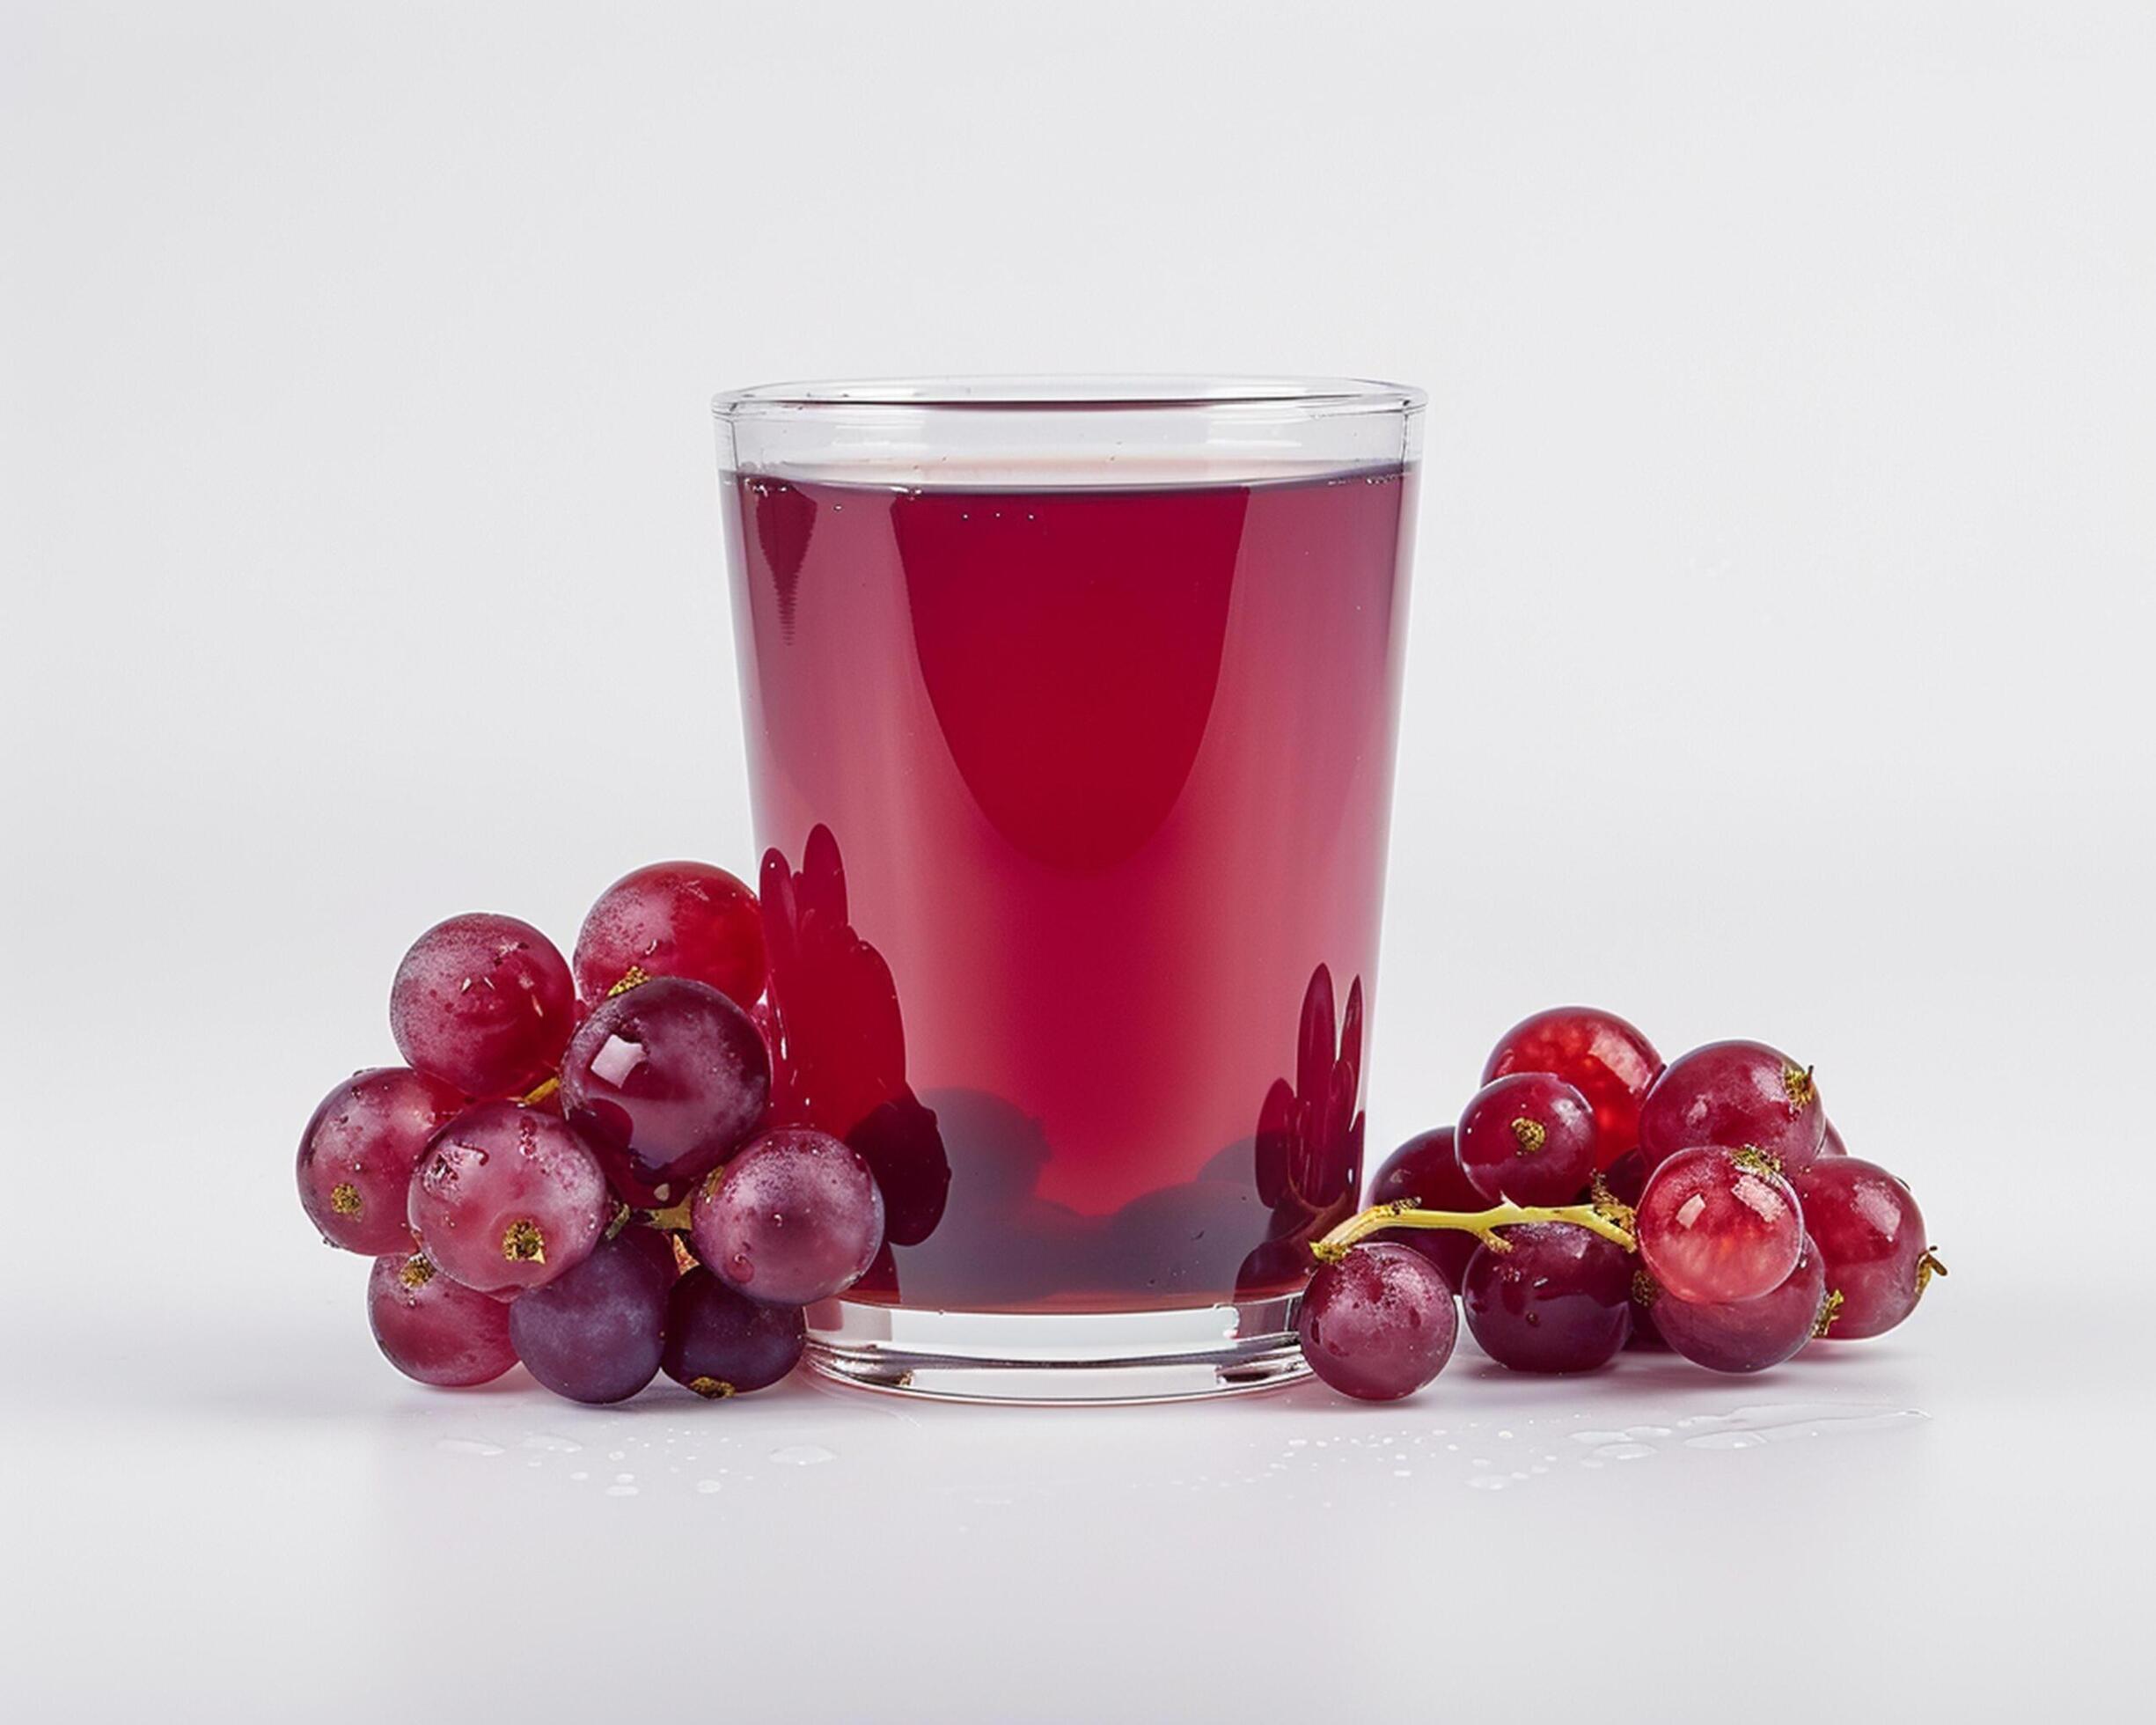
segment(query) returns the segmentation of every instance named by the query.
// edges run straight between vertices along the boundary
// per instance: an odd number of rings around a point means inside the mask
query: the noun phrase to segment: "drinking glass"
[[[916,1393],[1026,1401],[1150,1399],[1267,1386],[1302,1372],[1294,1320],[1314,1239],[1355,1208],[1424,396],[1396,384],[1315,379],[1031,378],[772,385],[720,395],[715,407],[771,983],[763,1014],[774,1049],[775,1117],[841,1135],[869,1162],[886,1196],[889,1245],[858,1284],[810,1313],[810,1362],[835,1378]]]

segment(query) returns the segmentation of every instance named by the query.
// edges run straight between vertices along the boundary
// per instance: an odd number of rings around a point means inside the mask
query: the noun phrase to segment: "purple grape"
[[[786,1376],[799,1361],[806,1343],[803,1317],[800,1308],[760,1304],[731,1288],[700,1266],[686,1273],[674,1287],[669,1306],[663,1368],[671,1378],[708,1399],[761,1390]]]
[[[518,1358],[510,1334],[510,1308],[442,1274],[423,1253],[406,1252],[378,1256],[371,1268],[367,1295],[370,1326],[381,1352],[397,1369],[417,1381],[438,1387],[472,1387],[497,1378],[515,1365]]]
[[[1705,1145],[1756,1149],[1774,1158],[1791,1177],[1808,1166],[1820,1153],[1826,1119],[1811,1072],[1773,1048],[1756,1042],[1733,1040],[1705,1045],[1669,1063],[1649,1088],[1639,1109],[1639,1141],[1651,1171],[1681,1150]]]
[[[693,1259],[685,1260],[685,1252],[678,1244],[678,1236],[668,1230],[646,1224],[624,1227],[616,1237],[647,1257],[670,1288]]]
[[[458,1282],[482,1292],[516,1292],[542,1286],[583,1263],[597,1244],[614,1208],[598,1161],[575,1128],[557,1117],[508,1102],[489,1102],[470,1108],[435,1135],[412,1180],[408,1208],[409,1224],[435,1265]]]
[[[474,1097],[510,1097],[529,1091],[551,1073],[574,1025],[575,992],[566,960],[539,930],[514,917],[475,912],[447,919],[419,936],[402,959],[392,984],[389,1008],[392,1034],[407,1062]]]
[[[726,995],[702,982],[669,978],[647,981],[603,1002],[576,1030],[562,1058],[561,1076],[567,1118],[585,1133],[621,1195],[638,1205],[671,1205],[752,1134],[764,1113],[770,1090],[770,1065],[763,1038],[747,1014]]]
[[[653,1230],[631,1229],[599,1244],[583,1262],[544,1287],[523,1294],[509,1308],[510,1335],[518,1355],[538,1382],[558,1395],[590,1405],[623,1401],[648,1385],[658,1371],[664,1349],[671,1281],[650,1247],[632,1237]]]
[[[1502,1230],[1510,1250],[1500,1252],[1483,1244],[1470,1259],[1462,1293],[1468,1328],[1485,1352],[1508,1369],[1539,1373],[1582,1372],[1602,1367],[1623,1348],[1632,1326],[1632,1258],[1619,1246],[1570,1222],[1519,1224]]]
[[[1333,1389],[1360,1400],[1387,1401],[1408,1396],[1433,1380],[1449,1358],[1456,1338],[1457,1320],[1450,1287],[1427,1258],[1404,1246],[1374,1241],[1353,1246],[1336,1262],[1320,1265],[1304,1294],[1297,1326],[1303,1354],[1315,1374]]]
[[[439,1080],[401,1066],[360,1071],[338,1086],[319,1105],[302,1137],[296,1166],[302,1205],[326,1243],[372,1257],[410,1251],[407,1197],[413,1171],[435,1133],[466,1107],[462,1095]]]
[[[1595,1115],[1587,1097],[1571,1083],[1549,1073],[1518,1072],[1495,1079],[1478,1091],[1462,1112],[1456,1149],[1465,1176],[1488,1205],[1507,1200],[1524,1206],[1565,1205],[1589,1183],[1596,1166],[1597,1139]]]
[[[1824,1259],[1808,1237],[1803,1243],[1796,1266],[1781,1284],[1764,1296],[1737,1303],[1703,1304],[1681,1301],[1664,1291],[1649,1308],[1659,1332],[1670,1348],[1691,1362],[1723,1373],[1751,1373],[1767,1369],[1794,1356],[1812,1337],[1827,1296]]]
[[[1487,1205],[1463,1170],[1456,1151],[1455,1129],[1447,1126],[1424,1132],[1402,1143],[1382,1163],[1369,1184],[1364,1202],[1374,1207],[1412,1197],[1419,1208],[1434,1210],[1474,1212]],[[1478,1244],[1473,1236],[1461,1230],[1393,1229],[1369,1237],[1375,1240],[1409,1246],[1428,1259],[1444,1276],[1449,1287],[1457,1288]]]
[[[698,1258],[734,1288],[764,1303],[801,1307],[835,1295],[854,1282],[876,1258],[884,1238],[884,1210],[882,1194],[865,1160],[843,1141],[810,1128],[793,1127],[766,1134],[707,1178],[695,1195],[691,1215],[693,1244]]]

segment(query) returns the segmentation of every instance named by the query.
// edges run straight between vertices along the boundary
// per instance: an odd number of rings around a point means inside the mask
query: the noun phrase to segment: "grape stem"
[[[642,1224],[664,1230],[686,1230],[691,1225],[693,1193],[692,1198],[685,1199],[669,1208],[634,1211],[634,1220]]]
[[[1631,1252],[1637,1248],[1633,1236],[1623,1223],[1630,1221],[1630,1212],[1614,1201],[1559,1207],[1526,1207],[1507,1202],[1478,1213],[1421,1209],[1412,1197],[1360,1211],[1311,1244],[1312,1254],[1322,1263],[1338,1262],[1352,1245],[1371,1235],[1390,1229],[1451,1230],[1470,1232],[1495,1252],[1509,1251],[1511,1245],[1497,1230],[1508,1226],[1540,1222],[1563,1222],[1580,1226]]]

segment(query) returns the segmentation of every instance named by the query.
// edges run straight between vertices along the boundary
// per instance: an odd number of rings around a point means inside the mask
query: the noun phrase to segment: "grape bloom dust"
[[[874,1169],[886,1204],[887,1246],[854,1287],[810,1311],[810,1360],[825,1372],[879,1387],[1006,1399],[1100,1400],[1211,1393],[1278,1382],[1300,1371],[1294,1306],[1313,1263],[1308,1244],[1355,1209],[1423,397],[1397,385],[1325,381],[984,379],[923,384],[779,386],[722,396],[715,406],[766,938],[775,1117],[845,1137]]]

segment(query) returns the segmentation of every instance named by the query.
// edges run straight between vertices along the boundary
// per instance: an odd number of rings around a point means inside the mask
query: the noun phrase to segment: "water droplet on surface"
[[[1620,1442],[1601,1445],[1591,1451],[1595,1457],[1611,1461],[1630,1461],[1649,1457],[1660,1453],[1654,1446],[1641,1443]]]
[[[804,1466],[824,1464],[837,1459],[835,1452],[821,1445],[814,1444],[797,1444],[781,1447],[769,1452],[767,1459],[774,1463],[789,1465]]]
[[[706,1494],[717,1493],[722,1489],[722,1482],[714,1479],[704,1479],[697,1481],[695,1488],[698,1493]]]
[[[580,1451],[583,1446],[574,1441],[549,1434],[536,1434],[524,1437],[522,1447],[563,1453],[573,1453]]]
[[[1774,1442],[1889,1429],[1926,1420],[1931,1417],[1921,1410],[1876,1406],[1795,1404],[1745,1407],[1716,1421],[1716,1428],[1684,1439],[1685,1447],[1705,1450],[1743,1450]]]
[[[444,1452],[485,1457],[495,1457],[505,1453],[502,1446],[480,1440],[465,1438],[444,1438],[437,1441],[437,1448]]]

